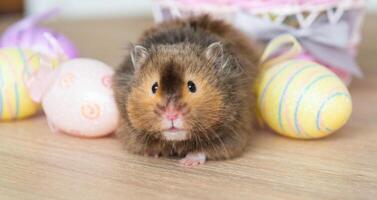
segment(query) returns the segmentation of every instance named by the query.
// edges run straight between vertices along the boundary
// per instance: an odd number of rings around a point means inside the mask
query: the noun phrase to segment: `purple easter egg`
[[[44,54],[48,56],[55,56],[56,54],[55,50],[48,40],[46,39],[45,34],[48,34],[52,36],[58,44],[65,55],[69,58],[74,58],[78,56],[78,52],[76,48],[72,42],[66,37],[62,34],[52,30],[48,28],[38,26],[38,23],[45,19],[57,14],[58,10],[57,9],[53,9],[39,15],[35,16],[28,17],[17,22],[9,27],[4,33],[0,39],[0,48],[9,47],[16,47],[25,49],[29,49],[36,52]]]

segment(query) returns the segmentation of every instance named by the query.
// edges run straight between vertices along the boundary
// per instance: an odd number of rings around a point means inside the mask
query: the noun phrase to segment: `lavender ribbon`
[[[303,47],[307,51],[317,59],[323,63],[330,66],[339,68],[348,72],[358,77],[362,77],[362,74],[354,57],[347,49],[349,40],[350,27],[344,19],[335,24],[325,23],[317,23],[308,28],[302,29],[296,29],[287,25],[278,24],[240,11],[236,16],[235,21],[236,26],[253,38],[267,42],[280,35],[288,33],[296,37]]]

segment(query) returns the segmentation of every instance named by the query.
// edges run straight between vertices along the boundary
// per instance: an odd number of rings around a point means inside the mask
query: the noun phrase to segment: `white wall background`
[[[25,0],[26,4],[26,8],[27,14],[39,13],[51,7],[58,5],[62,8],[62,13],[61,13],[63,17],[78,18],[106,17],[113,17],[136,16],[148,16],[152,15],[152,0]],[[373,12],[377,12],[377,0],[368,0],[368,9]]]
[[[369,0],[368,2],[368,6],[369,10],[373,12],[377,12],[377,0]]]
[[[74,18],[82,18],[105,17],[112,17],[135,16],[143,16],[152,15],[152,0],[25,0],[27,15],[31,14],[38,13],[42,12],[54,6],[59,6],[61,9],[61,16],[65,17]]]

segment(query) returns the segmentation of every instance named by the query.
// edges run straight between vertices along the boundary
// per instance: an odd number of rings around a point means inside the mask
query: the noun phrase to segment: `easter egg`
[[[314,62],[302,60],[292,59],[275,65],[262,72],[260,77],[257,91],[258,99],[258,107],[262,118],[274,131],[288,137],[304,139],[320,138],[328,135],[334,132],[343,126],[348,120],[352,111],[352,104],[351,97],[344,83],[332,72],[328,69]]]
[[[11,47],[20,47],[24,49],[29,49],[34,52],[43,54],[48,56],[54,59],[55,53],[54,47],[48,39],[46,39],[46,34],[50,35],[56,42],[59,46],[63,53],[69,58],[73,58],[77,57],[78,53],[77,49],[71,40],[61,33],[45,27],[41,26],[42,21],[47,19],[59,13],[59,8],[54,8],[42,13],[32,16],[27,17],[13,24],[5,30],[3,34],[0,38],[0,48]]]
[[[306,52],[303,52],[296,56],[297,59],[309,60],[308,61],[316,62],[326,67],[336,74],[346,85],[349,85],[352,80],[352,74],[346,71],[341,69],[342,68],[326,65],[322,62],[321,62],[317,59],[316,59],[310,54]]]
[[[35,54],[28,50],[23,50],[19,48],[5,48],[0,50],[0,120],[21,119],[30,116],[34,114],[38,111],[39,107],[38,103],[33,102],[29,95],[26,87],[24,81],[26,77],[38,70],[39,66],[39,57]]]
[[[79,59],[73,59],[63,63],[57,70],[54,80],[49,88],[42,97],[42,105],[50,125],[54,130],[58,130],[62,132],[77,136],[86,137],[100,137],[111,133],[117,128],[118,122],[118,112],[113,95],[111,83],[112,76],[114,72],[112,68],[105,64],[99,61],[91,59],[77,58]]]

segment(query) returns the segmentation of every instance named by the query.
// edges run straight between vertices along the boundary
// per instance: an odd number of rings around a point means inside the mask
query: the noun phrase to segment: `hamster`
[[[166,22],[159,24],[145,32],[136,45],[133,45],[123,64],[117,69],[113,79],[113,85],[116,102],[121,115],[121,124],[116,134],[124,141],[127,151],[134,153],[153,156],[176,156],[181,157],[180,164],[190,167],[202,164],[207,160],[218,160],[234,158],[242,153],[247,145],[253,130],[254,117],[253,110],[255,99],[253,89],[258,70],[258,52],[255,44],[243,34],[230,25],[220,20],[216,20],[205,15]]]

